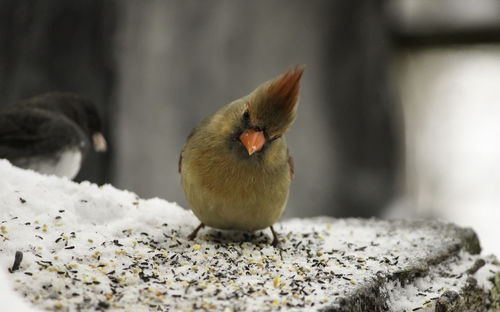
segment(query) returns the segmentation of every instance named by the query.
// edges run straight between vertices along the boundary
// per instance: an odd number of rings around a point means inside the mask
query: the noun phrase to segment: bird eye
[[[249,115],[249,111],[247,110],[246,109],[243,115],[243,117],[245,121],[249,121],[250,117]]]

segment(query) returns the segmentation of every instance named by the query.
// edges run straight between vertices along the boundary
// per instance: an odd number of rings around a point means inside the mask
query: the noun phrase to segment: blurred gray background
[[[496,224],[500,219],[500,90],[500,0],[379,0],[245,1],[241,0],[187,1],[126,1],[54,0],[48,1],[0,0],[0,105],[49,91],[74,91],[91,99],[98,105],[104,119],[110,150],[104,155],[91,155],[77,179],[113,185],[136,192],[140,197],[161,197],[187,207],[177,173],[178,157],[188,133],[202,118],[226,104],[250,92],[261,83],[278,75],[294,64],[307,65],[301,86],[298,118],[286,137],[295,160],[296,173],[285,217],[324,215],[342,216],[423,217],[440,218],[475,228],[487,250],[500,253],[495,241],[500,233]]]
[[[114,116],[116,134],[114,140],[116,151],[112,180],[117,186],[131,189],[143,196],[160,196],[185,205],[177,171],[177,160],[188,133],[203,118],[220,107],[250,92],[261,83],[278,75],[294,64],[306,64],[300,96],[299,117],[287,136],[296,167],[296,180],[293,184],[287,216],[300,216],[325,214],[370,216],[377,213],[392,194],[393,154],[394,138],[386,86],[387,34],[384,30],[381,7],[375,2],[309,1],[151,1],[147,2],[126,2],[120,8],[121,25],[118,32],[118,82],[116,91],[118,108]]]
[[[396,136],[393,107],[386,83],[390,41],[380,2],[370,1],[66,1],[53,0],[45,2],[2,0],[0,10],[1,69],[0,101],[6,103],[52,90],[74,91],[88,97],[98,104],[105,121],[110,150],[105,156],[95,155],[87,161],[77,180],[87,179],[99,183],[113,183],[116,187],[132,190],[142,197],[161,197],[187,207],[179,181],[177,167],[179,154],[190,130],[204,117],[235,99],[247,94],[261,83],[278,75],[297,63],[306,65],[300,95],[299,117],[286,137],[295,161],[296,172],[286,216],[303,216],[324,214],[369,216],[378,214],[394,193],[396,158]]]

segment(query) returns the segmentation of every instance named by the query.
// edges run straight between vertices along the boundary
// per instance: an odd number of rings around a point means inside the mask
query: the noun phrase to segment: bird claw
[[[204,227],[204,225],[205,224],[201,223],[200,224],[188,237],[189,240],[194,240],[197,235],[197,234],[200,229]]]
[[[271,225],[270,228],[273,235],[273,239],[272,243],[271,243],[273,247],[277,247],[278,246],[280,242],[278,238],[278,236],[274,230],[274,229]]]

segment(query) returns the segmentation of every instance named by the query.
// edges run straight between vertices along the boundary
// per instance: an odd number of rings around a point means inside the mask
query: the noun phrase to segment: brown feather
[[[279,109],[283,114],[290,114],[293,110],[297,101],[299,92],[300,82],[301,77],[304,71],[304,66],[297,66],[289,70],[273,81],[268,88],[267,95],[269,103],[274,103]]]
[[[294,171],[295,173],[294,166],[294,161],[292,156],[290,155],[288,155],[288,160],[290,176],[290,180],[293,181],[294,179]]]
[[[248,107],[252,123],[267,130],[270,135],[280,135],[284,134],[296,118],[296,111],[301,78],[304,71],[304,66],[296,66],[273,80],[267,82],[258,87],[253,93],[250,101]]]
[[[178,173],[182,173],[182,151],[179,157],[178,166]]]

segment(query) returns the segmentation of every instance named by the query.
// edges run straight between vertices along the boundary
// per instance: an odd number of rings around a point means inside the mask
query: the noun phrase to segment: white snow
[[[97,309],[141,311],[150,309],[186,311],[200,309],[261,311],[282,309],[291,310],[314,310],[334,304],[336,299],[348,296],[364,285],[372,282],[376,272],[386,274],[397,272],[409,266],[419,266],[430,255],[437,255],[457,242],[453,235],[439,231],[432,225],[404,226],[395,222],[369,220],[320,218],[291,220],[278,224],[275,228],[283,241],[278,249],[270,245],[270,233],[262,231],[253,234],[203,229],[195,241],[189,241],[186,236],[199,224],[193,214],[177,205],[157,198],[146,200],[139,198],[133,193],[116,189],[109,185],[99,186],[86,182],[78,184],[63,178],[42,175],[15,167],[0,159],[0,268],[8,279],[0,279],[3,289],[11,287],[41,309],[74,311]],[[9,291],[4,292],[0,287],[0,302],[15,312],[14,304],[23,304]],[[23,251],[24,257],[20,269],[12,273],[5,273],[12,265],[16,251]],[[483,272],[482,283],[493,273]]]
[[[0,300],[2,304],[2,308],[6,311],[23,311],[27,312],[31,311],[36,312],[40,310],[33,306],[22,298],[19,293],[16,293],[9,282],[9,278],[4,271],[5,270],[0,270]]]
[[[30,170],[22,170],[11,165],[5,160],[0,160],[0,222],[2,227],[0,233],[0,266],[4,268],[11,267],[15,251],[20,250],[25,254],[20,271],[33,271],[34,275],[38,269],[35,263],[40,260],[54,261],[54,267],[60,268],[65,264],[78,263],[76,255],[88,256],[90,250],[102,242],[111,241],[116,237],[122,237],[124,229],[138,233],[149,230],[165,222],[182,225],[195,223],[194,216],[176,205],[159,199],[139,200],[133,193],[116,189],[108,185],[102,187],[86,182],[78,184],[63,178],[41,175]],[[40,274],[36,280],[15,272],[22,286],[16,285],[16,289],[25,289],[21,292],[34,291],[43,285],[53,283],[54,274]],[[0,292],[0,303],[13,303],[17,302],[6,292]],[[107,257],[113,257],[114,250],[103,248],[102,253]],[[75,249],[64,249],[74,245]]]

